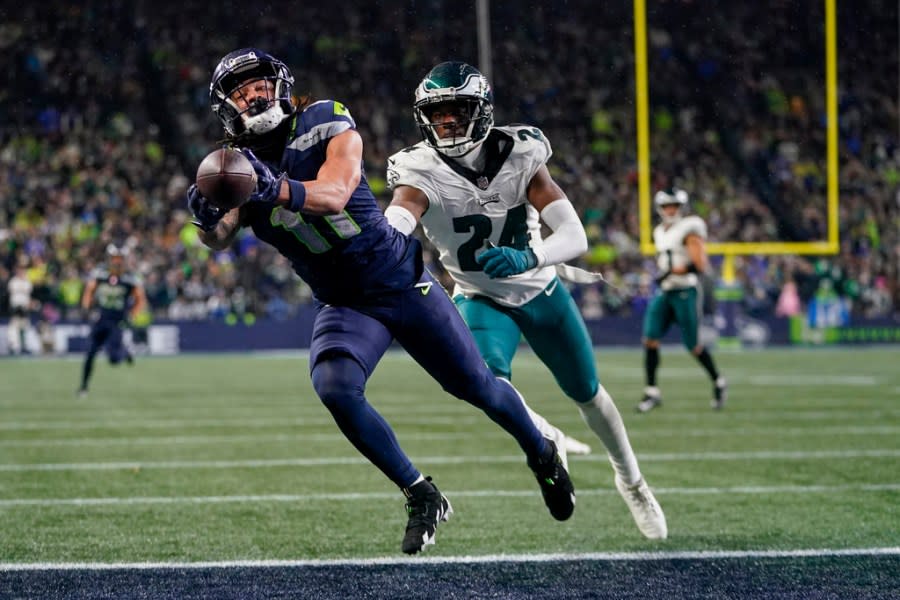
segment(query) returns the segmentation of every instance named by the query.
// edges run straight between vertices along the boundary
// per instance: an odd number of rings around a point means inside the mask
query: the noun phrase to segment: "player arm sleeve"
[[[406,208],[398,205],[389,205],[384,213],[390,225],[405,235],[410,235],[415,230],[417,223],[415,216]]]
[[[541,220],[554,232],[543,240],[543,245],[532,248],[537,259],[537,266],[560,264],[577,257],[586,252],[588,248],[587,237],[583,226],[572,204],[566,198],[561,198],[548,204],[540,213]]]

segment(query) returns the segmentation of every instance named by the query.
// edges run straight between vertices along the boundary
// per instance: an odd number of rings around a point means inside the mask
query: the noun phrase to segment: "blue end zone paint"
[[[415,563],[362,565],[338,564],[321,566],[121,569],[29,570],[0,572],[0,599],[143,600],[171,599],[221,600],[367,598],[605,598],[628,599],[820,599],[855,598],[878,599],[897,598],[900,587],[900,555],[880,555],[791,557],[754,557],[715,559],[612,560],[579,560],[548,562]]]

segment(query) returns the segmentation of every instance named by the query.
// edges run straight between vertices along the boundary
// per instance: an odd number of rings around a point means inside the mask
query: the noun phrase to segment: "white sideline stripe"
[[[110,437],[52,438],[37,438],[0,440],[0,447],[92,446],[115,446],[240,443],[245,442],[282,442],[339,441],[347,439],[340,433],[297,433],[291,434],[184,435],[180,436]],[[739,430],[724,428],[692,430],[668,429],[636,430],[629,432],[632,437],[642,436],[663,437],[723,437],[771,435],[788,436],[859,435],[889,435],[900,434],[900,426],[867,426],[804,427],[790,427],[782,428],[775,426],[765,429],[756,428],[752,429],[744,428]],[[446,440],[483,438],[485,434],[480,431],[459,432],[405,433],[397,434],[401,441],[408,440],[428,441],[437,439]],[[589,440],[594,439],[588,434],[583,434],[583,438]]]
[[[120,505],[142,505],[262,503],[295,503],[321,501],[365,501],[398,499],[398,493],[378,492],[361,493],[283,494],[255,495],[201,496],[122,497],[90,498],[20,498],[0,500],[0,507],[20,507],[75,506],[80,507]],[[797,486],[754,486],[675,488],[652,488],[660,496],[673,495],[779,494],[858,492],[900,491],[900,483],[887,484],[823,485]],[[530,497],[538,494],[538,490],[480,490],[458,491],[450,490],[445,492],[449,498],[506,497]],[[579,489],[576,494],[583,496],[612,495],[618,493],[613,488],[607,489]]]
[[[126,428],[141,429],[170,429],[174,427],[240,427],[244,429],[256,427],[270,427],[335,426],[331,417],[317,417],[267,418],[193,419],[189,415],[182,418],[168,419],[131,419],[109,420],[98,419],[88,420],[56,421],[28,420],[0,422],[0,430],[41,430],[120,429]],[[888,419],[900,416],[900,410],[888,409],[869,410],[859,409],[855,410],[778,410],[777,419],[781,422],[793,418],[806,420],[865,419]],[[458,414],[439,416],[424,411],[417,415],[398,415],[383,411],[392,425],[404,424],[409,425],[449,425],[482,424],[487,422],[484,415],[477,413],[467,416]],[[777,417],[766,411],[728,413],[744,422],[773,420]],[[703,411],[673,413],[664,415],[666,420],[696,421],[699,415],[712,413],[707,409]],[[564,422],[569,420],[583,422],[574,412],[572,419],[564,418],[557,420]],[[627,406],[619,402],[620,407]]]
[[[258,560],[191,562],[75,563],[0,563],[0,571],[73,570],[88,570],[92,571],[115,570],[189,569],[270,568],[291,568],[341,566],[361,567],[399,565],[424,565],[506,563],[597,561],[640,561],[740,559],[755,558],[800,558],[874,556],[894,556],[900,554],[900,547],[870,548],[766,550],[706,551],[681,550],[654,552],[614,552],[535,554],[500,554],[473,556],[417,557],[380,557],[361,559]]]
[[[338,465],[366,465],[370,462],[362,456],[355,457],[304,458],[237,460],[153,461],[0,464],[0,472],[76,471],[161,469],[210,469],[331,466]],[[638,459],[657,462],[670,461],[719,461],[742,460],[864,458],[900,457],[900,449],[871,449],[844,451],[778,451],[732,452],[664,453],[638,454]],[[525,462],[522,455],[494,456],[478,455],[474,456],[446,456],[418,457],[415,462],[422,464],[517,463]],[[586,461],[607,462],[606,453],[572,457],[574,462]]]

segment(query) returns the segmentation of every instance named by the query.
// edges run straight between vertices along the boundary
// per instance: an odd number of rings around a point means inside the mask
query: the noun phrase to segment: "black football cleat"
[[[444,495],[439,492],[429,476],[422,481],[402,491],[407,498],[406,508],[408,516],[408,521],[404,538],[402,542],[402,551],[407,554],[414,554],[425,550],[426,546],[434,544],[435,533],[439,522],[446,522],[453,512],[452,506]]]
[[[546,505],[553,517],[560,521],[567,520],[574,513],[575,499],[574,487],[567,471],[562,462],[555,443],[551,440],[546,440],[551,450],[546,456],[536,462],[528,461],[528,465],[532,470],[538,482]]]

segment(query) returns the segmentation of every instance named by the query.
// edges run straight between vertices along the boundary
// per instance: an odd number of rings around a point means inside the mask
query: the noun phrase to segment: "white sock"
[[[632,485],[640,481],[641,475],[637,460],[632,448],[620,414],[612,399],[601,384],[597,393],[590,402],[578,406],[584,420],[592,431],[599,437],[607,451],[611,463],[617,475],[628,485]]]
[[[530,408],[522,395],[518,390],[510,381],[503,377],[498,377],[498,379],[507,383],[515,391],[535,426],[542,434],[546,438],[555,439],[559,433],[558,429],[547,421],[543,416],[537,413]]]
[[[20,332],[21,330],[19,321],[20,321],[19,317],[13,317],[9,322],[7,331],[9,351],[14,354],[20,353],[22,348],[21,343],[22,338]]]

